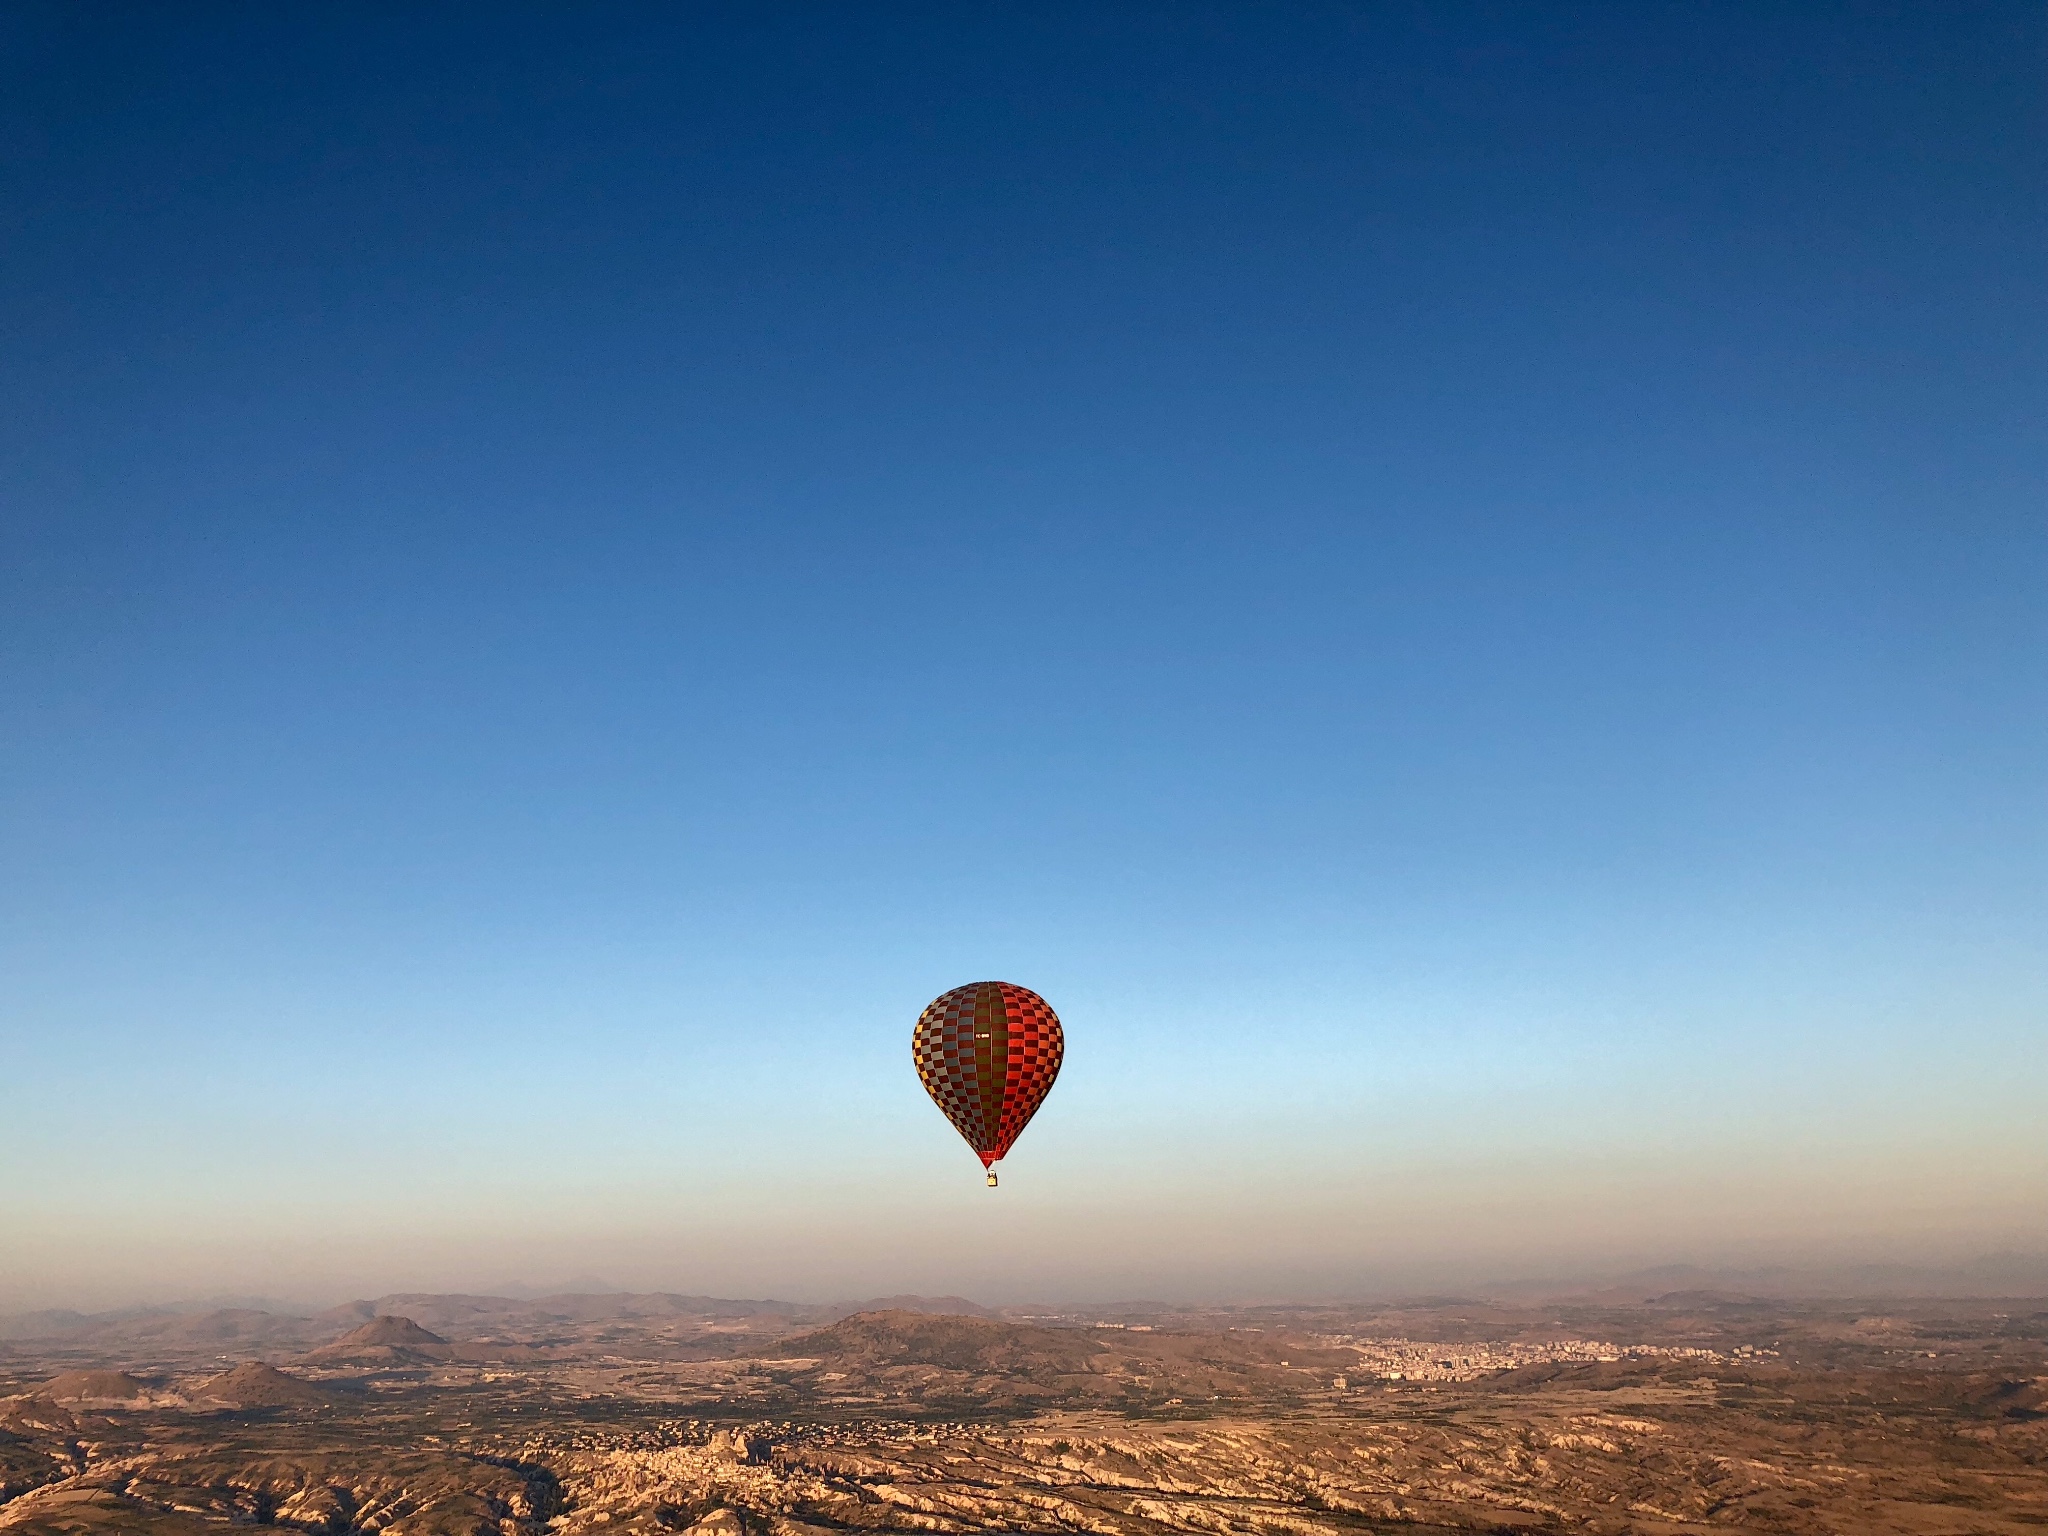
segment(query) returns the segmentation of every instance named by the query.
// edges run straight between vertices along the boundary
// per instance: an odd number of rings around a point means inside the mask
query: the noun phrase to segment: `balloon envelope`
[[[916,1070],[930,1095],[987,1167],[1005,1155],[1046,1097],[1060,1069],[1064,1049],[1063,1030],[1053,1009],[1034,991],[1005,982],[978,982],[950,990],[926,1007],[912,1032]]]

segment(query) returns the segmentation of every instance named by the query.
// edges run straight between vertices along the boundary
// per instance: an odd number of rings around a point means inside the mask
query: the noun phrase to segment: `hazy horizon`
[[[998,1284],[980,1294],[928,1289],[837,1287],[814,1278],[745,1292],[666,1282],[658,1271],[638,1275],[634,1284],[596,1272],[543,1274],[540,1278],[463,1279],[457,1271],[412,1284],[385,1274],[380,1281],[298,1292],[126,1290],[101,1280],[88,1290],[0,1291],[0,1317],[50,1311],[97,1315],[131,1310],[187,1313],[246,1308],[300,1316],[393,1296],[470,1296],[536,1300],[550,1297],[666,1294],[810,1306],[854,1305],[880,1300],[958,1300],[989,1308],[1114,1307],[1121,1304],[1230,1306],[1349,1304],[1449,1297],[1525,1302],[1627,1293],[1646,1288],[1677,1292],[1701,1290],[1787,1299],[2048,1297],[2048,1248],[1987,1253],[1949,1264],[1846,1259],[1829,1264],[1762,1263],[1744,1267],[1692,1263],[1559,1267],[1522,1273],[1444,1264],[1354,1274],[1344,1281],[1230,1289],[1193,1283],[1142,1291],[1091,1290],[1049,1291]]]

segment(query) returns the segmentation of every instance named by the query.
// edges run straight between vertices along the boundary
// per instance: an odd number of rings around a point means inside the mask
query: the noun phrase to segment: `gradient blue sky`
[[[578,1277],[726,1294],[1289,1295],[1648,1262],[1944,1261],[2044,1242],[2048,1017],[2048,19],[2038,6],[1304,6],[10,8],[0,92],[0,1299],[117,1301],[226,1288],[305,1296]],[[1042,990],[1069,1025],[1067,1073],[992,1194],[910,1072],[908,1028],[932,994],[991,975]]]

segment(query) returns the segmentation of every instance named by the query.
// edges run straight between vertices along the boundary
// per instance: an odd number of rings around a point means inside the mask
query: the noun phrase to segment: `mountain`
[[[817,1304],[656,1292],[565,1292],[547,1295],[518,1297],[454,1293],[392,1293],[373,1299],[352,1301],[320,1313],[318,1321],[328,1325],[365,1323],[379,1315],[402,1314],[454,1341],[548,1329],[561,1325],[666,1322],[709,1328],[740,1327],[752,1332],[779,1333],[794,1328],[822,1325],[862,1312],[901,1311],[990,1317],[996,1314],[963,1297],[902,1295],[859,1301]]]
[[[926,1297],[917,1295],[898,1295],[819,1309],[825,1312],[840,1315],[852,1315],[860,1313],[903,1312],[949,1315],[961,1315],[991,1318],[997,1315],[989,1309],[959,1296]]]
[[[0,1319],[0,1339],[46,1339],[67,1337],[93,1322],[90,1315],[67,1309],[46,1309],[32,1312],[14,1314]]]
[[[199,1312],[166,1308],[149,1308],[90,1314],[59,1310],[20,1314],[0,1320],[0,1339],[19,1340],[60,1339],[98,1345],[139,1345],[187,1348],[265,1344],[297,1345],[314,1342],[329,1330],[311,1319],[250,1308],[222,1308]]]
[[[0,1340],[64,1340],[103,1346],[138,1346],[150,1351],[240,1355],[328,1346],[340,1330],[358,1328],[385,1316],[406,1316],[444,1342],[523,1340],[549,1343],[563,1328],[588,1329],[609,1325],[674,1324],[679,1331],[731,1337],[772,1337],[865,1312],[897,1311],[990,1317],[996,1314],[962,1297],[901,1295],[854,1302],[811,1304],[679,1294],[592,1291],[520,1297],[450,1293],[395,1293],[343,1303],[311,1317],[246,1305],[201,1308],[190,1304],[130,1308],[96,1314],[57,1309],[0,1317]],[[392,1340],[393,1347],[423,1347],[417,1339],[408,1344]]]
[[[108,1370],[76,1370],[61,1373],[33,1389],[33,1395],[59,1404],[118,1404],[130,1406],[145,1405],[157,1395],[150,1385],[125,1373]]]
[[[781,1340],[767,1353],[779,1358],[811,1358],[838,1367],[867,1371],[895,1366],[927,1366],[941,1369],[1028,1377],[1085,1371],[1105,1347],[1096,1334],[1073,1329],[1049,1329],[974,1317],[893,1310],[857,1314],[822,1329]]]
[[[453,1352],[446,1339],[419,1326],[409,1316],[379,1315],[326,1346],[311,1351],[304,1358],[310,1362],[339,1362],[377,1364],[402,1364],[446,1360]]]
[[[1667,1265],[1594,1277],[1530,1279],[1489,1283],[1482,1288],[1490,1297],[1527,1302],[1584,1300],[1609,1303],[1689,1304],[1702,1297],[1720,1304],[1883,1297],[1952,1299],[2039,1296],[2048,1292],[2048,1252],[2005,1251],[1950,1265],[1846,1263],[1806,1267],[1780,1265],[1746,1268]]]
[[[446,1339],[423,1328],[409,1317],[398,1315],[379,1315],[335,1341],[335,1346],[381,1346],[414,1347],[447,1345]]]
[[[774,1301],[754,1301],[663,1293],[568,1293],[530,1298],[462,1294],[392,1293],[375,1299],[350,1302],[320,1315],[325,1323],[365,1322],[381,1314],[403,1314],[456,1339],[570,1323],[666,1320],[704,1324],[764,1322],[782,1329],[802,1321],[822,1321],[817,1309]]]
[[[250,1360],[201,1384],[194,1392],[194,1397],[240,1409],[321,1405],[334,1401],[335,1393],[290,1375],[262,1362]]]
[[[250,1308],[228,1308],[196,1313],[177,1313],[125,1319],[109,1327],[105,1334],[117,1336],[123,1341],[143,1344],[158,1343],[180,1346],[274,1344],[298,1344],[317,1338],[322,1331],[307,1318],[284,1316]]]

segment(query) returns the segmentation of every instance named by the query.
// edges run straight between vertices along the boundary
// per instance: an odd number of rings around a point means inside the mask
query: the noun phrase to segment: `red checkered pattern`
[[[1008,983],[980,982],[953,989],[932,1002],[920,1016],[913,1034],[913,1059],[926,1090],[987,1166],[1004,1157],[1053,1086],[1063,1058],[1063,1032],[1056,1014],[1034,991]]]

